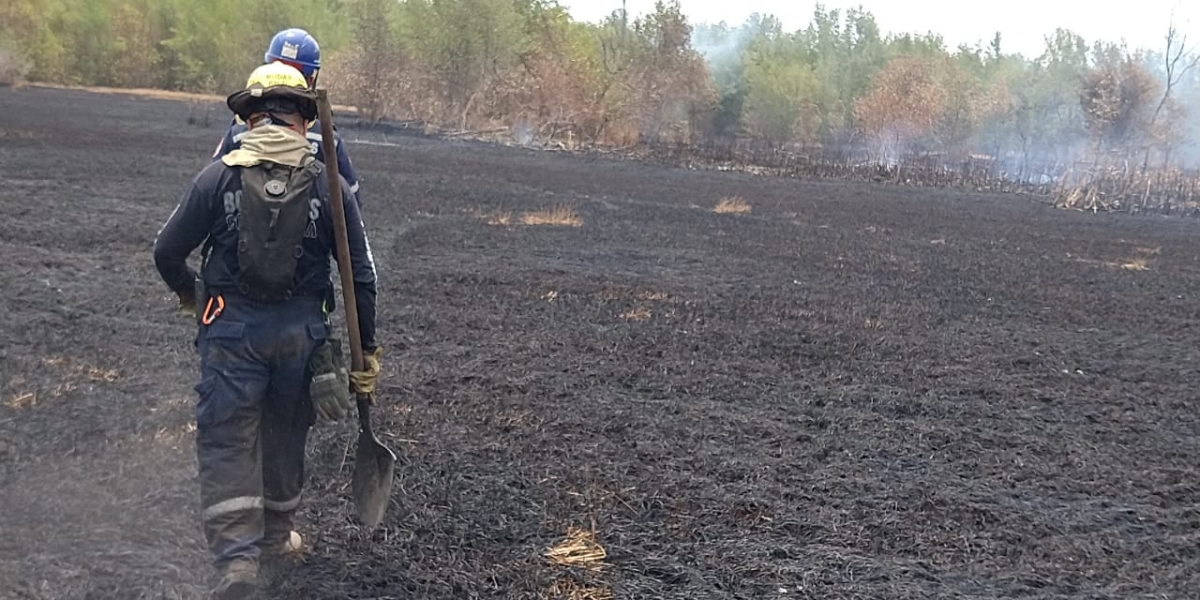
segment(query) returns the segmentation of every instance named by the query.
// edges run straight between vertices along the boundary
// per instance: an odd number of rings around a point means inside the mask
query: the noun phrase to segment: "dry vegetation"
[[[579,227],[583,225],[583,219],[574,208],[566,205],[559,205],[527,211],[515,214],[511,211],[497,209],[489,211],[477,210],[466,211],[471,217],[484,221],[487,225],[505,227],[514,225]]]
[[[16,409],[21,409],[33,406],[38,402],[37,394],[33,392],[25,392],[17,394],[5,401],[5,403],[9,408]]]
[[[531,226],[543,225],[577,227],[582,226],[583,220],[573,208],[563,205],[531,211],[521,214],[519,220],[521,224]]]
[[[621,318],[628,321],[640,322],[648,320],[652,315],[651,311],[647,308],[643,306],[639,306],[630,309],[621,314]]]
[[[1096,266],[1101,266],[1118,270],[1137,272],[1151,271],[1151,264],[1161,253],[1161,247],[1154,247],[1136,246],[1129,250],[1128,254],[1116,259],[1108,260],[1086,257],[1068,253],[1067,257],[1070,261]]]
[[[606,550],[596,541],[596,532],[591,529],[585,529],[577,527],[570,527],[562,541],[545,551],[545,555],[551,563],[559,566],[584,568],[588,570],[597,571],[603,570],[607,565],[603,562],[607,555]]]
[[[1146,271],[1150,269],[1150,261],[1161,253],[1161,248],[1150,248],[1140,247],[1135,249],[1134,254],[1129,258],[1119,261],[1108,263],[1110,266],[1124,270],[1133,271]]]
[[[647,291],[636,294],[636,297],[641,300],[662,302],[668,300],[668,296],[665,292]]]
[[[0,46],[0,87],[13,86],[19,86],[23,84],[25,77],[28,73],[31,66],[28,61],[22,58],[7,48]]]
[[[543,597],[558,600],[610,600],[614,597],[611,589],[606,586],[579,582],[572,576],[581,573],[590,573],[593,577],[605,571],[608,566],[604,561],[607,557],[607,552],[596,540],[595,528],[589,529],[570,527],[562,541],[545,551],[544,555],[552,566],[569,571],[567,576],[559,578],[543,592]]]
[[[514,223],[512,211],[494,210],[490,211],[472,210],[469,214],[475,218],[482,220],[488,225],[497,226],[508,226]]]
[[[188,92],[180,91],[145,88],[122,88],[99,86],[74,86],[39,82],[36,86],[54,89],[75,90],[82,90],[97,94],[130,96],[147,99],[176,100],[200,104],[210,103],[224,104],[225,97],[217,94]]]
[[[733,196],[721,198],[712,210],[717,213],[726,214],[747,214],[751,212],[752,208],[741,196]]]
[[[1144,172],[1127,168],[1128,162],[1119,167],[1092,170],[1082,175],[1069,174],[1053,186],[1052,195],[1055,205],[1060,208],[1098,212],[1102,211],[1156,212],[1170,214],[1194,214],[1200,211],[1200,172],[1173,169]]]
[[[688,159],[706,155],[694,147],[703,144],[764,145],[767,151],[708,157],[751,172],[777,172],[776,164],[793,162],[784,174],[1043,194],[1066,208],[1200,212],[1200,176],[1162,174],[1194,167],[1198,89],[1196,44],[1168,22],[1165,48],[1130,47],[1057,29],[1036,57],[1005,53],[999,39],[986,46],[947,48],[938,33],[891,34],[865,9],[816,10],[810,23],[790,32],[763,14],[738,25],[697,23],[677,2],[662,2],[635,19],[617,10],[599,22],[579,22],[555,2],[487,0],[357,0],[353,2],[304,1],[292,10],[308,16],[310,32],[325,44],[321,81],[338,100],[355,106],[362,123],[401,120],[412,130],[517,142],[530,147],[643,151],[657,143],[688,145]],[[87,3],[88,10],[62,10],[60,0],[0,2],[0,86],[23,80],[112,86],[209,92],[197,101],[216,106],[222,95],[241,85],[262,56],[244,51],[244,40],[267,40],[276,28],[274,5],[258,0],[213,5],[177,0],[109,0]],[[182,93],[132,89],[123,92],[145,97],[184,98]],[[198,110],[187,120],[204,125],[221,116]],[[1078,164],[1091,167],[1086,177],[1067,176]],[[966,162],[991,160],[982,172]],[[724,48],[721,60],[701,50]]]
[[[614,596],[610,588],[599,586],[592,586],[582,585],[571,579],[564,578],[555,581],[545,592],[544,597],[555,600],[612,600]]]
[[[12,390],[12,395],[4,401],[5,405],[14,410],[34,407],[47,398],[60,398],[79,390],[81,386],[92,384],[114,383],[121,377],[120,371],[101,367],[65,356],[52,356],[41,359],[41,365],[47,371],[54,372],[56,380],[54,384],[43,389],[37,390],[22,389],[27,385],[26,378],[19,375],[5,382],[5,388]]]

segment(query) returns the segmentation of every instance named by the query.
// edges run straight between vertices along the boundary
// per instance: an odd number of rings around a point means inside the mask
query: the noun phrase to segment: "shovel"
[[[371,396],[359,393],[356,398],[359,423],[359,434],[351,489],[359,520],[369,527],[376,527],[382,520],[388,504],[393,481],[396,455],[376,438],[371,425],[370,414]],[[364,361],[347,235],[345,215],[337,162],[331,110],[326,89],[318,89],[318,109],[331,205],[334,222],[334,231],[343,296],[343,304],[351,354],[351,370],[360,371],[364,369]]]

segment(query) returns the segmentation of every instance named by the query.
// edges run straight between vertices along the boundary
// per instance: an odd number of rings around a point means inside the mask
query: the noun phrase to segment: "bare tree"
[[[1178,30],[1172,17],[1165,39],[1166,45],[1163,57],[1165,73],[1163,92],[1150,120],[1150,128],[1154,129],[1162,112],[1169,101],[1172,92],[1175,87],[1186,74],[1200,63],[1200,54],[1189,52],[1187,44],[1187,35]],[[1143,170],[1147,170],[1150,157],[1150,148],[1146,148]],[[1164,167],[1169,157],[1169,148],[1164,147],[1163,151],[1164,157]]]

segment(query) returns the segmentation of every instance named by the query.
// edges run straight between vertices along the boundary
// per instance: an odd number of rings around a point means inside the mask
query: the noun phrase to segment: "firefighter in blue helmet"
[[[264,64],[283,63],[300,71],[304,78],[308,87],[315,89],[320,69],[320,48],[315,38],[304,29],[292,28],[280,31],[272,39],[264,56]],[[335,149],[339,172],[348,182],[354,197],[361,210],[362,202],[358,178],[341,137],[335,132]],[[235,119],[232,123],[213,154],[215,160],[238,148],[247,131],[247,126]],[[309,123],[309,128],[305,133],[311,148],[318,160],[324,162],[321,130],[318,122],[314,120]]]
[[[303,539],[294,531],[293,516],[301,501],[307,433],[318,417],[338,420],[352,409],[351,392],[369,393],[379,372],[380,351],[375,338],[376,274],[364,226],[345,180],[341,184],[360,330],[367,369],[347,374],[339,340],[333,335],[326,311],[332,299],[331,262],[335,246],[328,182],[322,164],[314,158],[305,137],[306,123],[316,115],[316,95],[297,70],[277,62],[257,68],[247,88],[229,96],[227,104],[248,126],[240,148],[211,163],[196,176],[154,241],[154,260],[161,277],[178,298],[181,311],[198,317],[196,345],[200,356],[196,437],[203,529],[220,578],[212,597],[233,600],[257,597],[259,559],[300,550]],[[203,243],[200,274],[189,269],[186,257]]]
[[[280,31],[272,39],[264,56],[264,64],[275,62],[282,62],[299,70],[304,77],[309,88],[315,88],[320,68],[320,49],[316,40],[304,29],[293,28]]]

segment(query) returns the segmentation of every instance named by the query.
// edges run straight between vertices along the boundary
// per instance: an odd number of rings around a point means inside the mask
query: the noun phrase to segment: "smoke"
[[[1180,133],[1182,140],[1178,152],[1178,160],[1189,167],[1200,167],[1200,64],[1187,73],[1185,78],[1181,81],[1176,98],[1183,107],[1185,117],[1182,121],[1183,129]]]
[[[514,139],[519,145],[528,146],[532,144],[535,138],[535,131],[533,126],[527,119],[520,119],[511,127],[511,133]]]
[[[693,29],[691,39],[692,46],[705,60],[718,88],[725,92],[735,90],[740,83],[743,53],[753,38],[756,30],[754,16],[744,24],[734,29],[723,22],[716,24],[698,24]]]
[[[744,28],[730,30],[723,23],[715,26],[699,26],[694,29],[692,37],[693,48],[697,51],[714,70],[727,68],[740,62],[742,51],[750,39],[750,32]]]
[[[752,89],[763,88],[762,73],[793,73],[789,69],[755,70],[760,58],[778,63],[802,62],[820,74],[804,110],[818,111],[821,152],[869,157],[884,166],[895,166],[914,156],[945,156],[949,164],[970,156],[972,161],[985,161],[1006,177],[1034,184],[1081,175],[1089,171],[1200,167],[1200,65],[1196,65],[1175,82],[1165,109],[1153,117],[1166,82],[1163,48],[1134,49],[1101,41],[1092,44],[1066,29],[1047,39],[1045,54],[1032,60],[1020,55],[995,55],[982,48],[925,49],[961,66],[963,75],[946,83],[959,92],[961,117],[949,113],[931,130],[909,140],[888,131],[864,138],[849,108],[865,93],[860,83],[885,64],[879,57],[921,51],[902,39],[870,34],[878,30],[870,13],[849,15],[845,24],[836,12],[814,17],[825,21],[789,34],[774,17],[755,15],[740,25],[698,23],[692,30],[691,45],[705,60],[720,98],[713,125],[718,134],[745,133],[751,110],[765,110],[760,103],[748,104]],[[1089,106],[1085,85],[1118,76],[1118,85],[1091,91],[1103,95]],[[1118,110],[1107,125],[1094,116]],[[1196,55],[1200,45],[1187,43],[1185,57]],[[1137,101],[1130,100],[1129,90],[1141,90]],[[984,92],[972,92],[970,85],[978,85]],[[1105,110],[1087,113],[1088,108]]]

